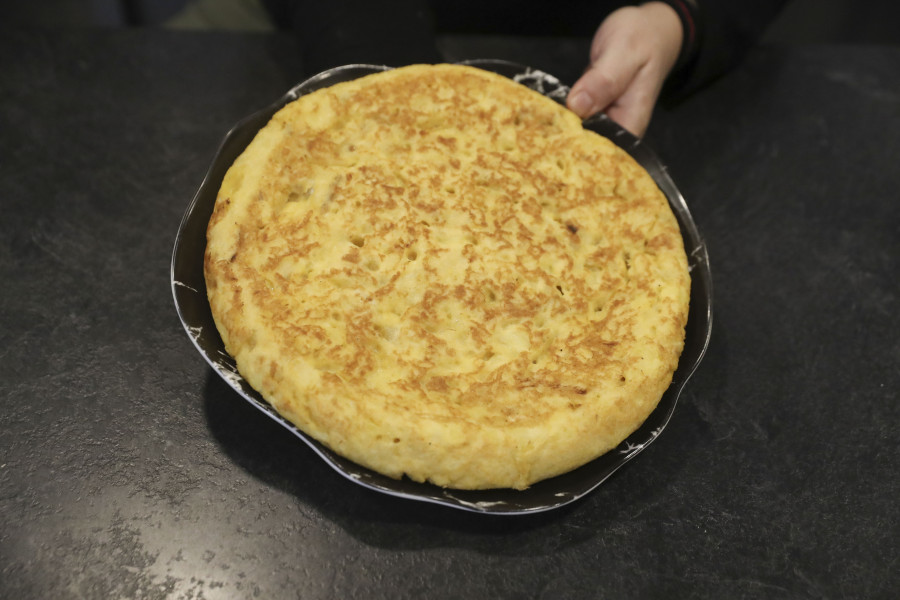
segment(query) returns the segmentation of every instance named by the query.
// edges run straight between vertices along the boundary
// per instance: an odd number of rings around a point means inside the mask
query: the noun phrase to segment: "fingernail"
[[[587,92],[583,91],[579,91],[571,97],[569,104],[570,109],[581,116],[586,116],[592,107],[593,101]]]

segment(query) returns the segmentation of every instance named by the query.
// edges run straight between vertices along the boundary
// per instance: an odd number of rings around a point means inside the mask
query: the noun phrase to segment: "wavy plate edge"
[[[334,68],[315,75],[290,89],[276,101],[239,121],[224,136],[200,185],[182,217],[172,255],[170,276],[173,298],[179,318],[190,340],[212,369],[245,400],[295,434],[332,468],[347,479],[372,490],[402,498],[431,503],[471,512],[499,515],[519,515],[546,512],[574,502],[590,493],[657,439],[670,420],[681,393],[705,355],[712,333],[712,280],[707,247],[691,215],[685,200],[663,164],[649,147],[603,114],[584,120],[584,127],[607,137],[627,152],[648,171],[666,196],[682,230],[692,279],[690,307],[683,352],[671,383],[657,407],[642,425],[615,449],[572,471],[537,483],[525,490],[456,490],[404,479],[392,479],[345,459],[305,434],[275,411],[238,373],[234,361],[225,351],[209,309],[203,272],[206,228],[222,178],[234,160],[277,110],[289,102],[323,87],[390,69],[381,65],[352,64]],[[568,90],[557,78],[542,71],[505,60],[481,59],[459,62],[506,76],[563,104]]]

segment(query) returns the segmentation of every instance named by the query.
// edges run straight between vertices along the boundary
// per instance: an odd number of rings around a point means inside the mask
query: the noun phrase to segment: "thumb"
[[[593,63],[589,68],[573,86],[567,98],[567,107],[583,119],[606,109],[625,92],[628,84],[628,79],[622,76],[618,76],[606,66],[607,61],[601,59]]]

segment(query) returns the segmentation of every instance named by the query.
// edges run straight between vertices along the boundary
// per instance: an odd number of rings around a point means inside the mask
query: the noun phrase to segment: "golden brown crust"
[[[646,419],[671,381],[683,344],[690,282],[679,228],[666,201],[647,173],[609,140],[583,130],[576,116],[552,101],[498,75],[466,66],[416,66],[392,70],[321,90],[285,106],[258,135],[226,175],[209,226],[205,267],[211,308],[220,332],[242,375],[285,417],[342,455],[384,474],[460,488],[523,487],[579,466],[616,446]]]

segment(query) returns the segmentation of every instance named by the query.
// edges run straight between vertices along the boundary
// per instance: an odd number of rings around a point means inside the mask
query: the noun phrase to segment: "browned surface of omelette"
[[[245,379],[301,430],[352,460],[384,474],[458,488],[523,487],[582,465],[616,446],[647,418],[669,384],[683,346],[690,282],[680,231],[666,200],[648,174],[612,142],[584,129],[575,115],[549,99],[503,77],[467,66],[417,66],[392,70],[321,90],[292,102],[273,117],[226,174],[209,226],[205,268],[211,309],[226,346]]]

